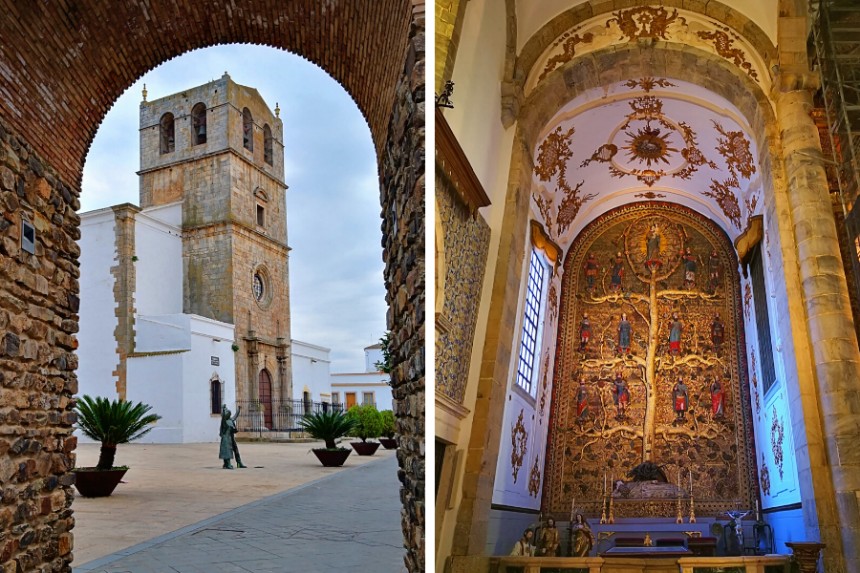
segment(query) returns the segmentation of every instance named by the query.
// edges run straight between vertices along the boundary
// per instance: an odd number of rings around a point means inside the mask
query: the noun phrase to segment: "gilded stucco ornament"
[[[517,483],[518,473],[522,466],[527,449],[527,443],[528,435],[523,422],[524,412],[522,408],[517,421],[517,423],[512,425],[511,438],[512,449],[511,452],[511,466],[514,483]]]

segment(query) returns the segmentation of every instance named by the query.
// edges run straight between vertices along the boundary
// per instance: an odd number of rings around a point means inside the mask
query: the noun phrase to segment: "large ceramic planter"
[[[110,496],[127,471],[127,468],[122,469],[100,470],[93,468],[79,468],[74,470],[76,477],[75,485],[82,497],[103,497]]]
[[[397,448],[397,440],[393,438],[379,438],[379,441],[386,450],[391,450]]]
[[[380,446],[380,442],[351,442],[351,445],[356,452],[360,455],[365,456],[373,455]]]
[[[338,448],[333,450],[322,448],[312,450],[324,467],[341,467],[351,453],[351,450],[344,448]]]

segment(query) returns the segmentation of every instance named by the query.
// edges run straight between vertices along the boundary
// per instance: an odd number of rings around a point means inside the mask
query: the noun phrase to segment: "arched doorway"
[[[259,372],[258,387],[260,406],[262,410],[264,427],[269,430],[273,429],[272,396],[272,385],[271,376],[266,368]]]
[[[4,334],[4,355],[14,359],[0,365],[4,377],[52,378],[32,414],[52,420],[42,428],[46,443],[58,444],[53,450],[43,448],[40,455],[52,458],[50,475],[27,475],[18,482],[22,491],[37,479],[55,479],[71,504],[72,427],[74,423],[73,398],[78,386],[74,375],[78,304],[77,247],[81,168],[94,133],[113,101],[137,78],[160,63],[188,51],[221,43],[258,43],[298,53],[326,70],[352,95],[369,124],[384,182],[382,211],[390,221],[386,224],[387,275],[407,259],[423,261],[423,238],[400,244],[392,231],[394,213],[418,233],[423,227],[423,194],[414,192],[423,185],[423,163],[413,163],[413,158],[423,156],[423,116],[415,113],[416,99],[423,99],[423,76],[412,71],[423,66],[423,3],[406,0],[385,0],[370,5],[306,1],[274,4],[253,0],[243,4],[241,11],[216,9],[208,2],[190,0],[166,5],[134,3],[112,8],[110,18],[105,18],[102,4],[93,2],[22,7],[13,2],[2,2],[0,35],[3,39],[0,88],[6,96],[0,102],[0,144],[4,155],[0,186],[6,217],[1,228],[14,236],[2,248],[10,276],[25,273],[31,286],[3,280],[0,292],[22,302],[18,313],[23,318],[39,308],[36,329],[15,328]],[[407,288],[410,307],[393,310],[392,328],[404,343],[393,350],[396,365],[422,352],[421,319],[406,319],[423,307],[423,290]],[[29,529],[52,532],[37,542],[65,568],[72,560],[71,516],[53,514],[28,518]],[[420,477],[407,469],[407,513],[415,516]],[[35,254],[21,252],[18,241],[24,222],[35,226]],[[409,394],[417,392],[423,375],[419,371],[413,379],[393,380]],[[412,569],[422,561],[416,539],[406,559]],[[401,282],[391,279],[389,296],[392,300]],[[18,454],[14,463],[25,463],[36,454]],[[415,539],[412,529],[423,527],[417,520],[407,527],[409,539]],[[25,203],[13,198],[20,193],[30,194]],[[9,165],[5,160],[11,150],[17,159]],[[420,420],[423,409],[407,415]],[[38,267],[43,271],[37,279],[32,270]],[[28,568],[40,568],[42,564],[29,562]]]

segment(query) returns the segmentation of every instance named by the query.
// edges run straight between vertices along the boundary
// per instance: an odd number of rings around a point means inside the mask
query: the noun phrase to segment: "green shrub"
[[[159,420],[161,416],[147,413],[152,409],[150,405],[140,402],[136,404],[116,399],[112,401],[103,397],[92,398],[87,395],[79,398],[75,407],[78,415],[77,424],[82,433],[94,440],[101,442],[100,456],[96,468],[102,470],[108,470],[113,467],[117,445],[130,442],[147,434],[153,428],[147,427]]]
[[[382,435],[390,439],[394,437],[396,430],[396,423],[393,411],[389,410],[384,410],[380,412],[382,419],[382,428],[381,435]]]
[[[350,408],[347,413],[347,417],[355,421],[355,426],[352,433],[365,442],[368,438],[377,438],[382,434],[383,428],[382,416],[373,405],[368,404],[364,405],[356,405]]]
[[[326,449],[338,449],[336,440],[348,434],[353,428],[355,424],[354,420],[350,418],[342,412],[329,411],[306,415],[300,420],[299,424],[311,437],[325,441]]]

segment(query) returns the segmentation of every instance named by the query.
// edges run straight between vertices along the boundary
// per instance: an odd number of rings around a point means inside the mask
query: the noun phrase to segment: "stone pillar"
[[[126,203],[112,207],[115,219],[115,242],[116,264],[109,269],[114,280],[113,290],[115,306],[114,313],[117,318],[117,324],[114,331],[118,361],[116,369],[111,374],[116,377],[116,397],[125,401],[127,392],[127,356],[134,352],[135,342],[134,319],[135,312],[134,297],[136,289],[135,244],[135,228],[136,214],[141,210],[137,207]]]
[[[278,394],[276,399],[282,401],[292,400],[292,382],[290,378],[287,366],[289,355],[289,347],[286,339],[279,337],[277,340],[277,352],[276,356],[278,367]]]
[[[817,384],[815,389],[819,406],[818,419],[806,419],[807,433],[819,433],[826,450],[826,459],[811,459],[809,479],[813,482],[801,488],[815,497],[803,499],[806,523],[816,520],[821,541],[827,544],[823,566],[827,572],[860,573],[860,464],[860,428],[857,423],[857,414],[860,410],[860,359],[834,218],[831,207],[818,132],[810,114],[813,108],[810,76],[779,77],[781,90],[776,96],[778,125],[780,130],[793,232],[797,247],[798,264],[809,337]]]
[[[256,331],[249,330],[246,342],[247,346],[248,366],[248,370],[247,387],[243,395],[237,391],[237,401],[239,398],[255,401],[259,399],[257,375],[259,371],[259,342],[256,336]],[[237,382],[237,389],[238,391],[238,380]]]
[[[425,313],[425,219],[424,215],[425,181],[425,5],[424,0],[412,0],[412,14],[408,41],[390,117],[387,144],[380,153],[381,161],[382,243],[388,306],[387,324],[390,331],[391,381],[398,437],[398,477],[400,481],[401,519],[405,551],[405,569],[411,573],[424,572],[425,478],[424,406],[425,402],[424,325]]]

